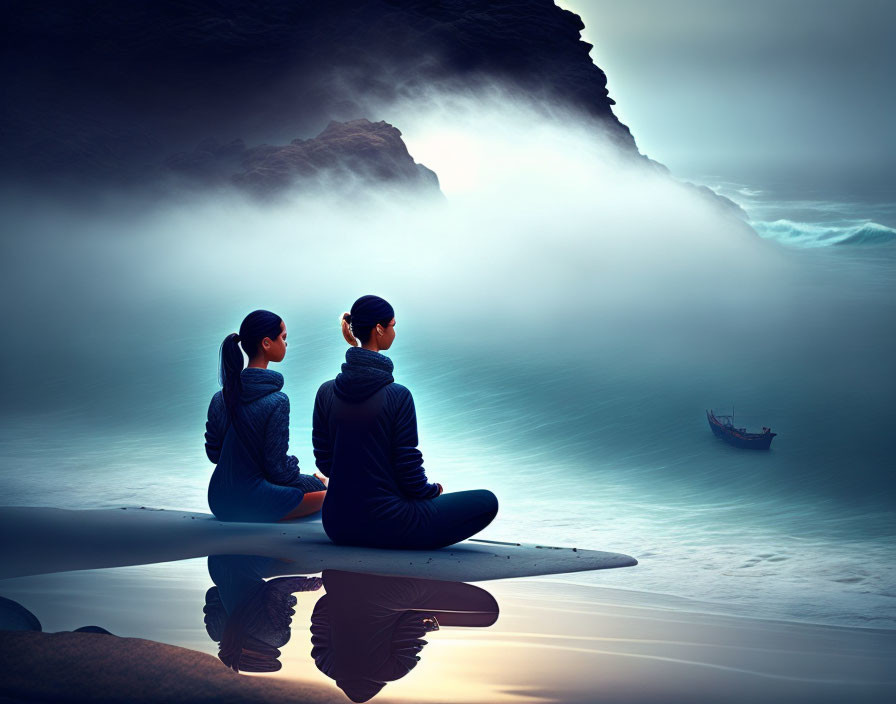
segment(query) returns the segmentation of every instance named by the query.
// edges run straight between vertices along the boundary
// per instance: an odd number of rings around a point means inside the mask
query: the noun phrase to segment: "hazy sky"
[[[592,59],[607,73],[610,96],[617,101],[616,115],[630,127],[642,152],[681,173],[714,172],[721,174],[840,170],[853,173],[892,168],[896,160],[894,130],[896,107],[896,51],[893,37],[896,20],[896,2],[886,0],[636,0],[558,0],[561,5],[579,14],[585,23],[584,39],[593,44]]]

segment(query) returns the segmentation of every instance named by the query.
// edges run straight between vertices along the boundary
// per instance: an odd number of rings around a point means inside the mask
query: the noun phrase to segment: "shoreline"
[[[484,628],[459,627],[448,622],[427,636],[417,667],[388,685],[376,701],[529,702],[663,704],[698,701],[750,702],[884,702],[895,690],[896,631],[756,618],[745,614],[711,613],[706,603],[644,591],[566,582],[556,576],[470,580],[491,595],[500,610],[496,622]],[[326,591],[298,593],[290,617],[290,638],[278,655],[282,670],[260,675],[236,675],[216,657],[219,645],[206,629],[203,617],[212,575],[203,556],[147,563],[130,554],[130,566],[73,569],[78,557],[68,557],[71,570],[12,577],[0,581],[0,594],[28,609],[46,632],[0,631],[0,655],[14,676],[0,683],[0,699],[51,701],[266,701],[346,702],[345,695],[317,667],[311,656],[314,612]],[[257,548],[259,538],[270,539],[270,528],[289,537],[288,525],[233,524],[223,528],[225,544],[238,538],[246,548]],[[148,527],[160,529],[149,542],[167,539],[171,520],[153,521],[164,511],[134,511],[139,535]],[[78,532],[51,546],[57,556],[79,542]],[[116,635],[69,632],[86,625],[98,625]],[[6,544],[14,542],[7,523],[0,522]],[[222,523],[204,520],[203,535]],[[197,545],[177,545],[180,554],[197,550]],[[187,516],[185,523],[194,534],[197,521]],[[288,562],[277,573],[296,574]],[[128,545],[129,532],[114,537]]]

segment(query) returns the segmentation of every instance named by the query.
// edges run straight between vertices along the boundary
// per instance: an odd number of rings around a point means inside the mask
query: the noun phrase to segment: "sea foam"
[[[883,245],[896,243],[896,229],[868,220],[861,220],[839,225],[796,222],[784,218],[773,221],[754,221],[749,224],[764,238],[778,241],[783,244],[798,247],[823,247],[837,245]]]

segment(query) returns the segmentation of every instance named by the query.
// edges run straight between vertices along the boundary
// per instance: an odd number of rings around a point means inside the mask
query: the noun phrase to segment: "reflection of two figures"
[[[498,619],[498,606],[494,598],[481,588],[463,583],[324,570],[322,577],[273,577],[289,570],[289,563],[271,558],[240,556],[213,556],[209,558],[209,572],[216,585],[208,590],[205,609],[208,634],[220,644],[219,658],[235,671],[268,672],[280,670],[279,651],[290,639],[290,622],[297,602],[295,592],[325,590],[316,603],[311,618],[311,654],[318,668],[335,682],[353,702],[369,701],[389,682],[402,678],[415,667],[427,642],[423,636],[442,627],[488,627]]]

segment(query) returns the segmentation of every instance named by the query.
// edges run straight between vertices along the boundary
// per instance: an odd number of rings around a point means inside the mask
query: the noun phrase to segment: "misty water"
[[[556,578],[699,599],[702,608],[776,618],[889,628],[896,625],[896,519],[893,511],[896,247],[788,247],[758,235],[697,194],[617,153],[592,125],[551,126],[520,108],[453,112],[441,106],[395,118],[414,157],[440,174],[443,201],[380,193],[339,198],[345,184],[325,184],[319,193],[258,203],[227,191],[144,197],[114,193],[85,203],[15,190],[4,193],[3,300],[7,362],[3,367],[2,482],[5,503],[79,508],[141,505],[207,511],[205,492],[213,468],[204,455],[202,437],[208,400],[216,389],[219,342],[254,308],[272,309],[287,321],[289,351],[280,366],[291,401],[291,450],[311,473],[310,418],[315,390],[339,371],[345,348],[336,320],[358,295],[376,292],[396,308],[395,378],[414,393],[427,474],[450,490],[491,488],[502,507],[483,537],[627,552],[641,561],[634,569]],[[740,451],[713,438],[704,411],[733,409],[739,425],[779,432],[769,453]]]

